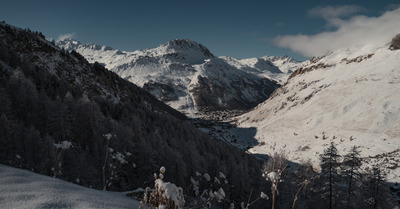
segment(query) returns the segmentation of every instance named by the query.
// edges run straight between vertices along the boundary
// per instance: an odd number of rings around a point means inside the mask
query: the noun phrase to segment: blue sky
[[[209,48],[211,52],[218,56],[226,55],[238,58],[259,57],[267,55],[288,55],[301,60],[314,54],[301,49],[308,46],[295,46],[294,41],[300,35],[306,36],[308,41],[316,35],[337,31],[344,23],[334,23],[335,18],[348,23],[354,16],[361,15],[367,18],[379,17],[389,10],[393,10],[400,5],[395,1],[375,0],[337,0],[333,1],[323,0],[293,1],[281,0],[271,1],[261,0],[257,1],[253,0],[230,1],[220,0],[168,0],[124,1],[120,0],[106,1],[74,1],[50,1],[6,0],[1,3],[0,12],[0,20],[15,26],[42,32],[46,37],[56,39],[61,35],[72,34],[74,38],[84,43],[96,43],[110,46],[114,48],[129,51],[156,47],[174,38],[187,38],[203,44]]]

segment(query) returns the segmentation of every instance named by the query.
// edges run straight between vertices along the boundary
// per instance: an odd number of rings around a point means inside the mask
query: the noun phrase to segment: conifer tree
[[[66,105],[62,103],[61,98],[57,97],[56,101],[50,106],[47,112],[47,116],[46,120],[47,124],[47,132],[51,134],[56,141],[60,141],[68,139],[71,136],[72,132],[72,116]]]
[[[353,146],[348,154],[345,155],[342,164],[342,175],[345,182],[347,186],[346,197],[347,195],[346,202],[346,207],[347,209],[351,208],[355,204],[357,199],[357,195],[356,191],[358,187],[361,180],[361,173],[359,169],[362,164],[362,161],[360,157],[360,151],[359,151],[357,146]]]
[[[321,177],[322,183],[325,184],[324,187],[325,188],[323,192],[324,196],[327,196],[329,200],[329,209],[332,209],[336,198],[336,195],[340,176],[339,171],[340,161],[341,157],[338,153],[337,149],[334,143],[332,141],[331,144],[328,148],[324,150],[323,154],[320,155],[321,165],[322,170]]]
[[[385,183],[385,175],[380,168],[376,167],[374,167],[372,171],[372,175],[370,178],[369,185],[372,192],[372,204],[371,204],[373,209],[381,208],[380,205],[383,205],[382,198],[385,195],[383,195]]]

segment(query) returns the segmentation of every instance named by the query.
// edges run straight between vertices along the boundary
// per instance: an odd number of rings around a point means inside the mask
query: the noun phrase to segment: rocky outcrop
[[[397,34],[392,40],[391,44],[389,48],[389,49],[393,51],[393,50],[397,50],[400,49],[400,34]]]
[[[314,65],[303,67],[301,67],[295,71],[290,75],[288,80],[289,80],[294,77],[298,75],[299,75],[318,69],[322,69],[334,66],[332,65],[323,63],[319,63]]]

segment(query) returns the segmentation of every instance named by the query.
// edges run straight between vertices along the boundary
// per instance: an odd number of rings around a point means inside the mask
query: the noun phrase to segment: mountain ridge
[[[362,156],[366,158],[392,152],[397,153],[400,147],[399,141],[400,137],[400,99],[396,95],[399,91],[400,75],[398,58],[400,54],[400,50],[390,50],[388,45],[373,49],[363,49],[341,50],[308,60],[289,77],[288,81],[273,93],[268,100],[260,104],[248,113],[238,117],[239,127],[252,127],[258,130],[255,138],[264,145],[253,147],[250,152],[263,154],[272,152],[271,147],[285,149],[289,156],[298,161],[310,159],[318,162],[317,156],[329,142],[335,142],[338,146],[338,151],[345,152],[355,145],[360,147]],[[393,167],[395,169],[387,169],[389,179],[395,182],[400,180],[400,170]],[[384,158],[378,160],[372,159],[372,163],[381,164],[388,168],[397,163],[390,161],[383,164]]]
[[[83,55],[91,62],[99,62],[122,77],[144,88],[172,107],[193,117],[202,109],[218,110],[223,109],[234,109],[247,110],[268,98],[271,93],[288,77],[288,73],[282,72],[266,58],[256,58],[254,64],[249,60],[241,60],[225,57],[216,57],[203,45],[187,39],[174,39],[153,49],[139,50],[132,52],[126,52],[116,53],[118,50],[105,51],[100,49],[94,50],[84,44],[74,45],[73,49]],[[71,39],[57,43],[60,47],[71,49],[70,45]],[[236,83],[240,83],[241,87],[235,87]],[[196,83],[200,80],[205,82]],[[199,91],[203,89],[207,92]]]

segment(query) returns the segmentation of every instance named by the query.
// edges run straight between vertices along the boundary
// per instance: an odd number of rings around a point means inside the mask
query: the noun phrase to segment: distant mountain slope
[[[287,73],[290,74],[297,69],[302,66],[305,62],[301,62],[294,59],[290,57],[286,56],[267,56],[261,58],[271,62],[280,69],[283,73]]]
[[[109,47],[92,44],[82,44],[78,41],[67,39],[56,43],[67,50],[76,50],[91,62],[98,62],[103,64],[109,69],[124,78],[140,86],[171,106],[176,109],[191,115],[199,110],[206,109],[216,110],[223,109],[233,109],[246,110],[255,106],[266,99],[279,85],[271,79],[280,78],[283,73],[266,59],[262,59],[252,65],[245,65],[242,60],[237,60],[233,58],[216,57],[204,46],[193,41],[185,39],[178,39],[172,40],[156,48],[129,52],[123,52]]]
[[[375,49],[357,49],[334,52],[321,57],[316,57],[306,62],[304,66],[293,72],[287,83],[274,92],[268,100],[259,105],[252,111],[239,118],[240,127],[257,127],[256,139],[264,145],[254,147],[250,151],[256,153],[271,153],[273,147],[285,149],[295,159],[310,158],[317,161],[318,154],[332,141],[338,144],[339,152],[347,152],[352,145],[360,146],[362,150],[361,154],[366,157],[390,152],[399,153],[400,149],[400,50],[390,50],[388,45]],[[391,179],[400,180],[400,170],[397,165],[392,168],[397,169],[389,174]],[[385,167],[392,167],[400,162],[387,159]]]
[[[157,100],[154,96],[96,63],[91,64],[76,52],[67,52],[47,41],[43,35],[11,26],[0,22],[0,163],[31,170],[39,173],[56,177],[85,186],[99,189],[104,188],[120,191],[149,186],[154,181],[153,174],[162,166],[168,168],[164,178],[182,187],[189,193],[190,177],[195,175],[197,171],[214,176],[221,172],[225,173],[234,189],[228,191],[233,198],[241,199],[250,192],[251,186],[245,188],[240,185],[256,185],[261,177],[261,163],[253,157],[222,142],[212,139],[186,122],[184,115]]]
[[[0,208],[64,208],[77,209],[88,208],[107,209],[111,208],[116,209],[122,209],[139,208],[139,202],[132,199],[126,196],[122,193],[102,191],[86,188],[74,184],[38,174],[28,171],[1,165],[0,166],[0,184],[2,189],[0,191]]]
[[[222,59],[226,60],[226,62],[235,67],[244,71],[264,77],[269,78],[276,81],[280,84],[284,83],[292,72],[302,66],[304,63],[295,60],[287,56],[267,56],[259,58],[237,59],[223,56]]]

